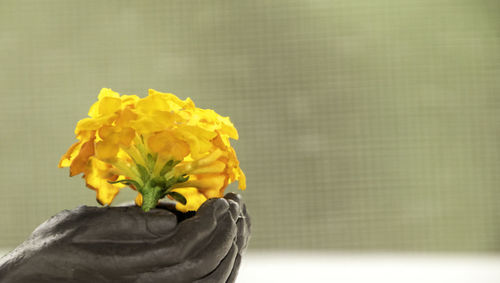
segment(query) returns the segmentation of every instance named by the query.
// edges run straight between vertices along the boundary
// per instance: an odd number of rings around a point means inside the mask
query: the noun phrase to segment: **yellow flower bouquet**
[[[70,177],[82,173],[88,187],[97,192],[97,201],[103,205],[109,205],[121,189],[126,186],[138,192],[135,202],[146,212],[155,207],[160,199],[167,197],[176,201],[176,209],[182,212],[195,211],[208,199],[223,197],[226,186],[235,181],[239,181],[239,188],[244,190],[246,186],[245,176],[241,169],[235,152],[230,143],[230,139],[238,140],[238,133],[228,117],[219,116],[214,110],[197,108],[190,98],[182,100],[172,94],[159,92],[150,89],[147,97],[141,98],[135,95],[121,95],[107,88],[103,88],[98,95],[98,101],[91,106],[88,116],[77,123],[75,133],[77,140],[60,159],[59,167],[70,167]]]

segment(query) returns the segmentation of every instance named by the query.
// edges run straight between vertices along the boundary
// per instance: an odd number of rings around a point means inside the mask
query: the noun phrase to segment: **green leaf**
[[[187,201],[185,197],[181,194],[176,192],[170,191],[170,192],[166,193],[170,196],[175,200],[179,202],[184,205],[186,205]]]
[[[154,167],[156,162],[156,157],[154,156],[150,153],[148,153],[147,156],[147,161],[146,159],[147,167],[151,170],[153,170]]]
[[[151,182],[151,186],[158,186],[162,188],[165,188],[166,186],[166,180],[165,178],[161,176],[162,177],[157,177],[153,178],[150,182]]]
[[[124,179],[122,180],[112,181],[108,181],[108,183],[112,184],[121,183],[125,185],[133,185],[137,188],[140,188],[140,184],[137,181],[129,179]]]
[[[143,181],[146,184],[150,177],[149,171],[144,166],[140,164],[136,164],[137,167]]]
[[[173,177],[169,179],[165,182],[165,187],[169,188],[173,185],[175,184],[184,182],[188,180],[189,178],[189,176],[185,174],[184,175],[176,177]]]
[[[163,176],[168,172],[176,165],[181,161],[179,161],[170,160],[165,164],[160,172],[160,176]]]
[[[164,186],[167,188],[169,188],[174,184],[176,183],[176,177],[173,177],[171,178],[166,181]]]
[[[189,178],[190,177],[186,174],[183,175],[178,177],[177,179],[177,183],[181,183],[186,182]]]

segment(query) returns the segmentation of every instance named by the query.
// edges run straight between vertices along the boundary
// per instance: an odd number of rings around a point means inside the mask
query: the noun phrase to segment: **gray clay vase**
[[[250,220],[240,196],[229,192],[224,198],[207,200],[198,211],[184,214],[176,211],[171,203],[164,203],[146,213],[136,206],[116,207],[96,207],[82,206],[75,209],[62,211],[39,226],[28,239],[14,250],[0,259],[0,282],[124,282],[235,282],[242,255],[246,249],[250,234]]]

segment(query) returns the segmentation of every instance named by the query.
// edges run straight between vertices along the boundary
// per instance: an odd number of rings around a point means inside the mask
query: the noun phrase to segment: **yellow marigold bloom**
[[[246,181],[235,152],[228,139],[238,139],[238,133],[228,117],[222,117],[213,110],[196,108],[191,99],[182,100],[172,94],[149,90],[149,95],[142,99],[134,95],[121,95],[104,87],[98,95],[98,101],[92,105],[88,113],[89,117],[81,120],[77,123],[75,134],[78,141],[70,147],[60,160],[59,167],[70,167],[70,177],[82,173],[87,186],[97,192],[97,200],[104,205],[109,205],[122,187],[128,186],[139,192],[135,202],[146,211],[156,206],[158,200],[166,196],[177,201],[176,209],[184,212],[198,209],[203,202],[210,198],[222,197],[228,184],[239,180],[239,189],[245,189]]]

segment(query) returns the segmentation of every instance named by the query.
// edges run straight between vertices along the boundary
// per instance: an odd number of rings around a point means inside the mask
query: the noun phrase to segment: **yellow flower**
[[[98,101],[92,105],[88,113],[89,117],[78,121],[75,131],[78,142],[72,145],[60,160],[59,167],[70,167],[70,176],[83,173],[87,186],[97,191],[97,200],[102,204],[109,205],[122,187],[128,186],[139,192],[135,202],[146,211],[156,206],[158,200],[166,196],[177,201],[176,209],[184,212],[198,209],[201,204],[209,198],[222,197],[228,184],[239,180],[239,189],[245,189],[246,181],[235,152],[230,143],[230,139],[238,139],[238,133],[228,117],[222,117],[213,110],[197,108],[191,99],[182,100],[172,94],[149,90],[148,96],[142,99],[134,95],[121,95],[104,87],[98,95]]]

